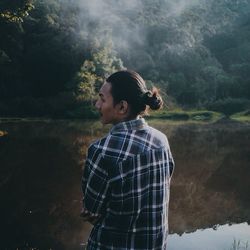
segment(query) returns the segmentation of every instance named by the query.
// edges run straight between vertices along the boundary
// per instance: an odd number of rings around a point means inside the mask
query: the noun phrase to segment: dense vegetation
[[[229,114],[249,109],[250,97],[250,2],[246,0],[191,0],[187,1],[159,0],[136,0],[132,1],[118,0],[74,0],[11,0],[13,1],[0,1],[0,115],[5,116],[17,115],[65,117],[86,117],[94,114],[90,108],[96,96],[96,92],[105,77],[111,73],[124,67],[140,72],[149,84],[159,86],[169,107],[198,108],[205,108]]]

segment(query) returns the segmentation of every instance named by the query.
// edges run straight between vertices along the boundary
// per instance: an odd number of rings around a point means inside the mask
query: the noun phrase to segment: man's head
[[[152,109],[157,109],[161,108],[163,103],[161,98],[156,88],[152,92],[148,91],[145,83],[141,76],[136,72],[124,70],[125,71],[119,71],[115,73],[108,77],[106,81],[101,88],[99,94],[99,98],[96,103],[96,107],[99,111],[101,115],[101,120],[103,124],[109,124],[107,123],[115,124],[119,122],[134,119],[139,115],[144,114],[147,104]]]

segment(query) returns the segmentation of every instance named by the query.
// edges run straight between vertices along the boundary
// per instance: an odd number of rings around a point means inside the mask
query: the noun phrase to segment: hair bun
[[[144,103],[149,106],[152,110],[157,110],[161,108],[163,104],[163,102],[161,97],[158,93],[158,90],[157,89],[153,89],[153,93],[152,91],[148,91],[144,93],[143,100],[144,98]]]

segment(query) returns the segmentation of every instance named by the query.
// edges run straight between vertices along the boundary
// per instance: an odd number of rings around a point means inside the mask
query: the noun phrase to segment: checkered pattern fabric
[[[123,250],[141,249],[145,250],[150,249],[166,249],[167,244],[168,226],[168,211],[170,180],[174,165],[167,138],[163,133],[147,125],[144,118],[134,120],[120,123],[114,126],[107,136],[93,143],[89,148],[85,167],[82,180],[82,187],[84,199],[84,208],[92,214],[99,217],[92,230],[88,242],[87,249],[100,250],[108,249]]]

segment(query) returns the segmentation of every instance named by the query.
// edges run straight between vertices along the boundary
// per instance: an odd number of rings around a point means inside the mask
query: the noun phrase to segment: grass
[[[176,123],[190,122],[203,123],[212,123],[217,121],[226,116],[221,113],[212,111],[204,110],[184,110],[178,109],[169,111],[169,110],[164,109],[162,110],[149,113],[151,114],[145,118],[150,119],[167,120]],[[38,118],[32,117],[33,118],[27,117],[0,117],[0,122],[5,122],[12,121],[10,122],[18,121],[16,122],[23,121],[48,121],[55,120],[86,120],[75,117],[62,119],[57,119],[41,117],[36,117]],[[242,112],[236,113],[227,118],[240,122],[250,122],[250,109]],[[98,120],[98,118],[93,118],[93,116],[91,120]],[[4,134],[0,132],[0,137]]]
[[[231,116],[230,117],[231,119],[236,120],[242,122],[250,122],[250,110],[248,110],[234,114]]]
[[[234,240],[230,249],[231,250],[249,250],[249,244],[247,240],[247,242],[243,242],[239,240],[234,239]]]
[[[152,112],[148,118],[151,119],[164,119],[174,121],[183,121],[202,122],[214,122],[222,118],[223,116],[223,114],[216,112],[204,110],[187,111],[179,110],[169,111],[165,110],[160,110],[162,111]]]

